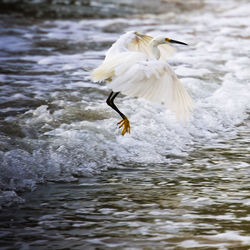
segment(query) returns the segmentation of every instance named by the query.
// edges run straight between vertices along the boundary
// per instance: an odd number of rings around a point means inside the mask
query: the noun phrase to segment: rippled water
[[[150,1],[144,6],[136,5],[135,15],[129,18],[98,19],[93,13],[92,19],[82,18],[75,20],[56,20],[27,18],[14,18],[11,14],[1,15],[0,24],[0,186],[0,201],[2,208],[0,216],[0,244],[3,249],[101,249],[109,248],[138,249],[178,249],[187,248],[210,249],[248,249],[250,245],[249,206],[250,127],[249,112],[250,108],[249,13],[249,1],[211,1],[191,1],[189,5],[172,1],[171,8],[159,12],[159,5],[150,6]],[[143,100],[121,96],[117,97],[117,104],[131,120],[131,134],[122,137],[116,123],[120,118],[104,103],[110,91],[105,84],[93,84],[90,80],[89,71],[100,64],[106,50],[126,30],[135,30],[151,34],[164,34],[175,39],[189,43],[188,47],[177,47],[177,53],[168,60],[196,102],[195,110],[189,122],[181,124],[170,111]]]

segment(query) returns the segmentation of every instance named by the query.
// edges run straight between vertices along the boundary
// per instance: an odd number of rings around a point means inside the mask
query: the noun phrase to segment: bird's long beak
[[[165,39],[165,40],[170,43],[182,44],[183,45],[189,45],[187,44],[186,43],[175,40],[168,38]]]

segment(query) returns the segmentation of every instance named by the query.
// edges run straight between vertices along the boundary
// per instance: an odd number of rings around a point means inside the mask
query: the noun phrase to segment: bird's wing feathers
[[[177,118],[187,118],[190,112],[193,108],[193,102],[191,98],[179,80],[176,75],[172,70],[167,63],[157,60],[150,61],[139,61],[131,67],[124,66],[120,65],[114,71],[114,76],[113,80],[109,85],[114,92],[120,92],[126,95],[137,97],[141,97],[153,102],[157,102],[163,104],[168,108],[176,113]]]
[[[109,60],[114,56],[119,53],[131,51],[144,53],[145,55],[150,56],[152,55],[149,44],[153,37],[146,35],[134,31],[130,31],[119,37],[119,38],[111,47],[106,53],[105,61]]]
[[[140,32],[134,32],[134,39],[133,37],[129,43],[128,42],[127,49],[130,51],[139,52],[143,53],[148,56],[151,57],[152,55],[152,51],[150,47],[150,42],[152,41],[153,37],[139,33]]]
[[[110,58],[119,53],[125,52],[128,51],[139,52],[144,54],[149,57],[154,57],[152,53],[152,48],[151,50],[150,42],[152,41],[153,37],[148,35],[145,35],[141,33],[133,31],[129,31],[121,36],[120,37],[111,47],[107,52],[106,55],[105,60],[110,60]],[[167,44],[163,44],[159,46],[161,56],[160,60],[166,60],[166,57],[171,56],[175,51],[175,49],[171,46]]]
[[[147,59],[146,55],[136,52],[123,52],[116,54],[111,57],[110,56],[108,60],[104,60],[104,62],[98,67],[92,71],[91,75],[94,82],[108,81],[112,80],[115,76],[115,71],[116,73],[116,77],[118,74],[121,78],[123,76],[122,75],[126,73],[127,70],[138,61],[142,61]]]
[[[154,57],[152,53],[152,50],[150,44],[153,38],[152,36],[142,34],[138,32],[134,32],[134,36],[135,35],[128,44],[127,47],[128,50],[138,52],[144,53],[146,55],[150,57]],[[159,48],[161,57],[159,58],[162,60],[166,60],[166,57],[171,56],[174,54],[175,50],[175,48],[167,44],[162,44],[157,47]]]

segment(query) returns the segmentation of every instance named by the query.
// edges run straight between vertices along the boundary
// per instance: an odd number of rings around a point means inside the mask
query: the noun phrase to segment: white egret
[[[106,102],[112,108],[123,118],[119,123],[122,130],[121,134],[130,133],[130,123],[128,119],[117,107],[113,102],[119,93],[134,97],[141,97],[153,102],[157,102],[162,104],[176,113],[177,118],[186,118],[193,109],[193,101],[167,62],[166,57],[172,54],[175,49],[169,43],[188,45],[184,43],[162,36],[158,36],[154,38],[134,31],[130,31],[121,36],[111,47],[107,52],[103,63],[97,68],[92,71],[92,78],[94,82],[100,82],[105,81],[109,82],[109,86],[112,90]]]

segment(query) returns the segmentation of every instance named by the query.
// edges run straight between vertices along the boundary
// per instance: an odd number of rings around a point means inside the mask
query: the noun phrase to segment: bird
[[[130,133],[130,122],[126,116],[118,108],[114,102],[119,93],[133,97],[140,97],[150,101],[162,104],[172,111],[176,113],[177,119],[186,119],[193,110],[193,101],[192,99],[170,66],[167,61],[167,57],[172,55],[176,49],[170,45],[174,44],[187,45],[186,43],[171,39],[163,35],[159,35],[154,37],[135,31],[128,31],[117,39],[107,51],[104,59],[100,66],[94,69],[91,73],[93,82],[104,82],[106,81],[111,91],[106,101],[106,103],[120,115],[122,120],[117,123],[121,129],[121,134]]]

